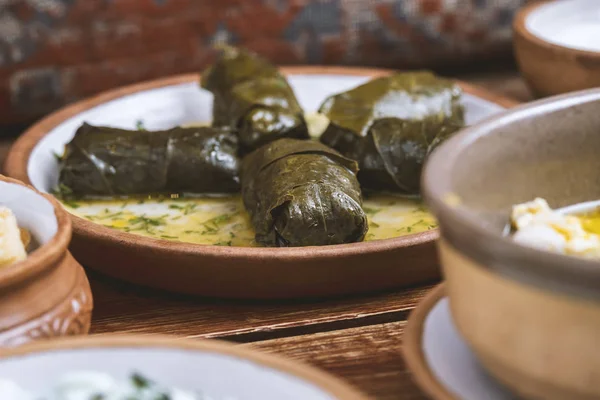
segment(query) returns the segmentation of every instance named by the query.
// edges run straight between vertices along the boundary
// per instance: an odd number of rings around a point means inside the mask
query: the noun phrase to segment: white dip
[[[169,388],[163,387],[139,375],[134,375],[128,380],[120,382],[107,373],[89,371],[70,372],[59,380],[54,387],[45,393],[31,393],[11,381],[0,379],[0,399],[21,400],[215,400],[202,394],[175,388]]]

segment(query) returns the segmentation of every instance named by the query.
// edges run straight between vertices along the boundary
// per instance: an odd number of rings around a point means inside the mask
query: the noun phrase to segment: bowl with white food
[[[84,271],[67,250],[71,237],[71,223],[68,215],[56,200],[18,181],[0,175],[0,346],[17,346],[34,340],[87,333],[90,326],[92,306],[92,296],[87,278]]]
[[[600,139],[600,90],[594,89],[556,97],[532,103],[467,129],[443,144],[429,159],[423,178],[426,201],[440,223],[441,235],[438,245],[453,318],[461,334],[490,374],[525,398],[538,399],[588,399],[600,397],[600,389],[593,377],[600,375],[600,357],[595,349],[600,328],[600,246],[598,208],[600,189],[598,182]]]
[[[303,399],[326,400],[338,399],[367,400],[366,396],[334,377],[311,367],[275,356],[264,354],[235,345],[217,341],[201,341],[158,336],[105,335],[65,339],[25,346],[5,353],[0,359],[0,398],[16,400],[42,399],[47,400],[99,399],[108,400],[237,400]]]

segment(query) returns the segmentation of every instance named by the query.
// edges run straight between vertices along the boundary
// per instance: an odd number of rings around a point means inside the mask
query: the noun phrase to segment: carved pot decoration
[[[9,208],[14,212],[20,227],[30,232],[34,242],[34,248],[25,260],[0,269],[0,346],[16,346],[35,340],[61,336],[85,334],[89,331],[93,304],[89,283],[83,269],[67,250],[72,234],[70,219],[66,212],[51,196],[45,195],[18,181],[0,175],[0,204]]]

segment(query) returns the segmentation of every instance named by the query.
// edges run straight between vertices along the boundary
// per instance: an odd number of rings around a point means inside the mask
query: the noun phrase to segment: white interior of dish
[[[424,322],[422,344],[422,348],[425,359],[429,368],[439,383],[461,400],[512,400],[516,397],[507,389],[490,377],[479,362],[475,354],[471,350],[458,331],[451,316],[448,297],[444,297],[431,309]]]
[[[7,207],[14,213],[17,219],[19,227],[27,229],[40,244],[44,244],[48,242],[53,238],[57,231],[58,225],[52,204],[46,199],[28,188],[21,185],[0,181],[0,205]]]
[[[537,8],[528,15],[525,22],[526,29],[536,36],[548,42],[558,45],[575,49],[600,52],[600,0],[562,0],[548,3]]]
[[[215,352],[146,347],[134,348],[106,348],[59,350],[0,360],[0,378],[12,380],[27,390],[39,393],[48,390],[56,385],[58,379],[70,372],[83,371],[96,371],[109,373],[117,379],[128,379],[132,372],[137,372],[163,386],[180,388],[193,391],[199,391],[212,398],[223,400],[229,398],[243,400],[276,400],[284,399],[295,400],[333,400],[332,396],[314,384],[284,372],[255,363],[249,360]]]
[[[64,147],[72,138],[77,128],[85,121],[92,124],[134,129],[137,121],[143,121],[146,128],[150,130],[165,129],[180,125],[210,120],[212,113],[212,94],[199,88],[198,83],[187,83],[140,92],[122,97],[83,112],[63,122],[48,133],[35,147],[28,162],[28,175],[34,187],[41,191],[48,192],[57,185],[58,177],[58,165],[54,155],[63,153]],[[326,97],[352,88],[367,81],[369,77],[340,75],[291,75],[289,80],[302,106],[307,112],[316,111]],[[462,98],[466,108],[466,123],[471,124],[504,110],[501,106],[468,94]]]

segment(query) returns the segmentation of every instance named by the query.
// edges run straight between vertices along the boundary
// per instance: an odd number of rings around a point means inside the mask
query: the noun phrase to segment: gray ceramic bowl
[[[600,335],[600,262],[541,251],[519,245],[503,235],[512,205],[540,197],[546,198],[552,207],[561,207],[576,203],[600,199],[600,90],[590,90],[552,98],[524,106],[465,130],[441,146],[429,159],[423,177],[425,199],[440,222],[441,236],[438,247],[447,284],[453,318],[462,334],[491,373],[526,398],[553,399],[583,399],[600,398],[600,351],[597,346]]]

